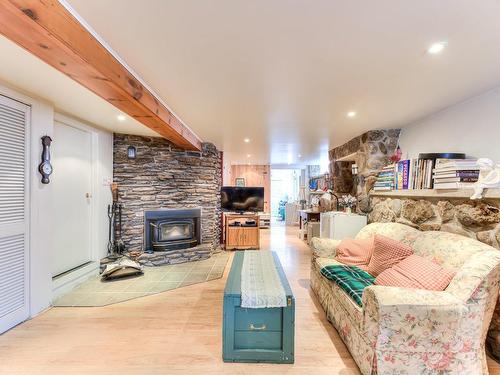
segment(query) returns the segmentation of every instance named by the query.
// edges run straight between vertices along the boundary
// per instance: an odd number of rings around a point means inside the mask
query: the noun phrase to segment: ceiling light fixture
[[[298,154],[298,158],[301,158],[303,156],[300,154]]]
[[[250,141],[250,139],[249,138],[245,138],[244,141],[245,143],[249,143]]]
[[[446,42],[435,42],[437,43],[433,43],[428,49],[427,52],[430,54],[437,54],[441,52],[442,52],[446,45]]]
[[[347,117],[352,118],[354,118],[356,116],[356,112],[354,111],[350,111],[347,113]]]
[[[251,154],[247,154],[247,158],[250,158],[251,156]]]
[[[118,114],[120,115],[117,115],[117,119],[122,122],[126,120],[126,116],[122,114]]]

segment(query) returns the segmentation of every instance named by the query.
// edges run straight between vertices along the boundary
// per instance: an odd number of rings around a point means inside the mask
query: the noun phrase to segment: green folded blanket
[[[362,296],[364,288],[374,284],[375,277],[355,266],[337,265],[329,265],[321,268],[321,274],[328,279],[334,282],[349,295],[349,296],[357,305],[362,306]]]

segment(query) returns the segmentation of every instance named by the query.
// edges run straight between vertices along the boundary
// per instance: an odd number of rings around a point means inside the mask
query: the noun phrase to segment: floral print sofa
[[[320,271],[323,266],[339,263],[333,259],[339,241],[327,239],[313,238],[311,243],[313,254],[311,273],[311,285],[328,317],[337,330],[363,374],[488,374],[485,352],[485,340],[499,291],[500,265],[500,251],[476,240],[445,232],[422,232],[408,226],[396,223],[372,223],[363,228],[355,238],[361,239],[369,238],[377,233],[410,245],[416,254],[430,258],[446,268],[453,268],[458,272],[445,291],[433,291],[372,285],[366,288],[363,294],[363,307],[359,307],[338,286],[321,275]]]

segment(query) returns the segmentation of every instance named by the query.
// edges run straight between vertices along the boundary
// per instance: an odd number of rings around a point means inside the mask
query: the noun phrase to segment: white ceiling
[[[424,0],[409,2],[397,0],[251,0],[67,0],[70,4],[111,47],[203,140],[214,142],[234,162],[297,164],[327,159],[327,150],[371,128],[398,127],[500,84],[500,22],[500,0]],[[447,41],[447,48],[439,55],[426,55],[427,46],[436,41]],[[95,104],[96,124],[106,120],[110,113],[106,103]],[[73,103],[72,112],[86,114],[82,104]],[[352,120],[345,117],[350,109],[358,113]],[[36,93],[54,89],[37,86]],[[66,107],[73,96],[65,95]],[[251,138],[250,144],[242,142],[245,137]],[[5,41],[1,41],[2,61]]]
[[[121,123],[116,117],[122,113],[113,106],[90,91],[42,61],[4,37],[0,35],[0,81],[16,88],[24,90],[29,94],[33,94],[52,103],[59,112],[70,114],[85,121],[104,129],[116,132],[130,133],[144,135],[158,135],[129,116]]]

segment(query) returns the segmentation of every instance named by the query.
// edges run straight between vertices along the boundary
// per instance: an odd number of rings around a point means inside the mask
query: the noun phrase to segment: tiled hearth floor
[[[70,292],[60,297],[54,301],[53,305],[61,307],[67,306],[80,307],[103,306],[158,293],[194,284],[222,278],[229,257],[229,253],[222,251],[205,260],[180,264],[154,267],[144,267],[144,275],[136,277],[118,280],[102,282],[99,276],[94,276]]]

